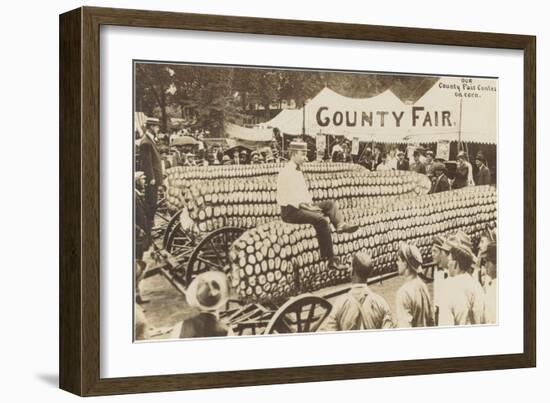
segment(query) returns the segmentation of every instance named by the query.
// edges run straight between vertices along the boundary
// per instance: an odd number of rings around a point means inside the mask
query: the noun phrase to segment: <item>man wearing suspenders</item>
[[[352,261],[351,271],[352,283],[350,291],[337,299],[333,305],[332,311],[320,328],[321,331],[331,331],[372,329],[390,328],[394,326],[390,308],[387,302],[379,295],[371,291],[367,285],[367,281],[373,270],[373,262],[370,256],[365,253],[357,253],[354,257]]]

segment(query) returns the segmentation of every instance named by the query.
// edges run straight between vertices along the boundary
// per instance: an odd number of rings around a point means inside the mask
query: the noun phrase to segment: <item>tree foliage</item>
[[[285,100],[295,100],[297,108],[301,106],[326,86],[343,95],[357,98],[374,96],[389,88],[404,101],[415,101],[438,80],[433,77],[409,76],[395,76],[391,75],[326,71],[295,70],[173,64],[137,63],[135,71],[135,108],[149,116],[159,116],[164,132],[169,128],[168,119],[172,117],[185,117],[184,111],[192,110],[197,126],[208,129],[214,137],[223,136],[225,122],[238,122],[253,111],[256,105],[261,105],[265,111],[264,119],[269,120],[270,104],[279,104]]]

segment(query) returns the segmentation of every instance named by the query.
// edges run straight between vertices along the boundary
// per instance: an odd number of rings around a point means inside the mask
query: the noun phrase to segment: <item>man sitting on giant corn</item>
[[[334,257],[330,225],[326,218],[333,224],[337,232],[354,232],[358,229],[358,225],[350,225],[343,222],[343,218],[335,202],[330,200],[313,203],[309,190],[301,169],[302,164],[307,160],[307,143],[296,141],[289,145],[290,160],[280,172],[277,181],[277,202],[281,209],[281,217],[284,222],[295,224],[310,224],[314,226],[319,242],[322,257],[328,260],[329,268],[345,270],[345,266],[339,264]]]

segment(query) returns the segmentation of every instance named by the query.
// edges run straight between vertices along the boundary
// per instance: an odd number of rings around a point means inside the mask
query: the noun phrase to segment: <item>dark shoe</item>
[[[359,228],[359,226],[357,225],[355,225],[343,223],[344,224],[339,225],[336,229],[338,233],[352,233],[356,232]]]
[[[139,295],[136,298],[136,303],[142,305],[142,304],[146,304],[150,302],[150,300],[144,299]]]

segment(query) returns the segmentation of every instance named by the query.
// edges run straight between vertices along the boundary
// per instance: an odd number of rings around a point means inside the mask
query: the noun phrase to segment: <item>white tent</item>
[[[251,128],[244,127],[229,123],[226,123],[225,127],[225,131],[228,137],[236,140],[240,140],[248,142],[270,142],[273,137],[273,133],[272,129],[266,128],[257,127]]]
[[[343,96],[326,87],[305,105],[305,130],[307,135],[315,135],[319,133],[344,136],[350,139],[357,138],[361,141],[371,141],[383,143],[422,143],[437,142],[441,140],[496,144],[497,132],[497,80],[489,79],[442,77],[413,105],[403,103],[390,89],[370,98],[352,98]],[[225,128],[228,137],[240,142],[255,143],[268,142],[273,139],[273,128],[278,128],[283,134],[298,135],[302,133],[304,109],[285,109],[269,121],[252,128],[248,128],[228,123]],[[134,116],[136,129],[140,131],[147,118],[142,112],[136,112]]]
[[[414,104],[405,104],[389,89],[371,98],[351,98],[343,96],[326,87],[305,105],[305,128],[307,134],[312,135],[320,133],[343,136],[350,139],[357,138],[361,141],[371,141],[385,143],[419,143],[436,142],[441,140],[474,142],[496,144],[497,103],[497,81],[489,79],[464,79],[451,77],[441,79]],[[303,109],[284,110],[270,121],[263,124],[262,127],[277,127],[282,133],[293,134],[301,134],[303,122]]]
[[[391,90],[387,90],[375,96],[367,98],[352,98],[341,95],[326,87],[319,94],[306,104],[306,133],[311,134],[321,133],[345,136],[350,139],[356,137],[363,141],[369,141],[378,137],[383,137],[393,132],[397,126],[402,124],[402,112],[405,106],[402,102]]]
[[[259,124],[258,127],[265,128],[271,128],[269,129],[277,128],[283,133],[294,135],[299,135],[302,133],[302,129],[303,113],[302,109],[284,109],[269,121]]]

